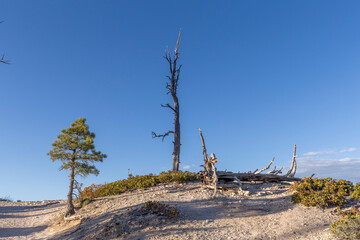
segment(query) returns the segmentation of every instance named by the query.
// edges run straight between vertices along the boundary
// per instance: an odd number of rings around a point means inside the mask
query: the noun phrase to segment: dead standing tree
[[[179,171],[180,155],[180,145],[181,147],[180,138],[180,131],[179,108],[179,103],[177,95],[178,82],[181,68],[182,64],[177,67],[177,61],[179,56],[179,52],[178,52],[181,40],[181,28],[179,34],[173,55],[171,55],[169,49],[166,49],[164,58],[166,59],[169,64],[170,76],[167,76],[169,80],[167,83],[166,88],[171,95],[173,99],[174,104],[173,108],[170,104],[162,105],[160,106],[168,108],[174,112],[174,131],[169,131],[163,134],[157,134],[154,132],[152,132],[152,137],[155,138],[161,137],[163,142],[163,139],[170,134],[174,134],[174,139],[173,143],[174,147],[173,156],[173,162],[172,171]]]

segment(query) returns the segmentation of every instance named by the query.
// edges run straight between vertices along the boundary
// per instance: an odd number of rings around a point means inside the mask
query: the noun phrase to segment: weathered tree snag
[[[211,188],[214,188],[214,195],[216,194],[217,188],[218,178],[216,170],[215,163],[217,163],[217,159],[214,153],[211,154],[210,159],[208,156],[206,148],[204,139],[202,134],[202,130],[199,128],[200,135],[202,142],[203,151],[204,159],[204,163],[202,166],[204,167],[204,171],[200,173],[204,184],[212,186]]]
[[[204,159],[204,165],[201,166],[203,166],[205,171],[208,172],[212,171],[211,170],[211,166],[208,161],[208,157],[206,148],[204,139],[202,134],[202,130],[199,128],[200,135],[202,142],[203,151]]]
[[[294,146],[294,150],[292,159],[292,163],[290,168],[286,175],[284,176],[289,177],[294,177],[296,172],[296,166],[297,168],[296,161],[296,143]]]
[[[167,83],[166,88],[171,95],[174,103],[174,107],[170,106],[170,104],[162,105],[162,107],[166,107],[170,109],[174,112],[174,131],[169,131],[164,134],[158,135],[154,132],[152,132],[153,138],[162,137],[162,140],[171,133],[174,135],[174,139],[173,143],[174,145],[173,156],[173,160],[172,171],[179,171],[180,157],[180,146],[181,148],[180,136],[179,101],[177,95],[177,90],[180,71],[182,64],[177,68],[177,63],[179,52],[178,52],[181,40],[181,28],[180,30],[178,38],[175,48],[174,53],[172,57],[168,48],[166,49],[164,58],[168,61],[169,65],[170,72],[170,76],[167,76],[169,80],[169,83]]]

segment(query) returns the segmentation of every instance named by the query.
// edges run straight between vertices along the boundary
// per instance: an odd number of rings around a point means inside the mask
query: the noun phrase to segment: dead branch
[[[294,146],[294,150],[292,159],[292,163],[290,168],[286,175],[284,176],[289,177],[294,177],[295,175],[297,166],[296,161],[296,143]]]
[[[80,203],[83,199],[82,193],[82,189],[83,183],[78,182],[75,178],[74,181],[74,188],[76,191],[76,192],[74,191],[73,194],[78,201],[79,199]]]
[[[0,58],[0,63],[9,64],[10,64],[10,61],[9,60],[5,60],[5,52],[2,56],[1,60]]]
[[[272,172],[272,174],[281,174],[282,172],[283,167],[280,168],[280,169]]]
[[[275,170],[276,172],[276,166],[274,166],[274,169],[267,172],[264,174],[272,174]]]
[[[161,104],[161,107],[165,107],[169,108],[175,112],[176,112],[176,110],[168,104],[165,105]]]
[[[275,157],[273,157],[271,161],[268,165],[268,166],[259,170],[255,170],[254,173],[255,174],[259,174],[264,171],[270,168],[271,165],[274,161]]]
[[[168,131],[168,132],[164,134],[160,134],[158,135],[154,132],[152,132],[152,138],[160,138],[161,136],[163,142],[164,140],[164,138],[170,134],[172,133],[173,134],[175,133],[172,131]]]
[[[206,148],[204,139],[202,134],[202,130],[199,128],[198,127],[200,134],[200,135],[202,142],[203,151],[204,159],[204,163],[203,168],[204,166],[205,171],[209,171],[211,169],[209,165],[208,167],[208,157]]]

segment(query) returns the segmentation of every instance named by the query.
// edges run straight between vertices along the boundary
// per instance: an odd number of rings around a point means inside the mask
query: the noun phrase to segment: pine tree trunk
[[[174,102],[174,107],[175,111],[174,118],[175,131],[174,132],[174,142],[173,161],[173,171],[177,171],[179,170],[180,156],[180,148],[181,144],[180,141],[180,129],[179,110],[179,106],[178,99],[176,95],[177,94],[172,94]]]
[[[74,214],[75,214],[74,206],[73,203],[72,199],[73,193],[74,182],[75,170],[75,160],[72,160],[73,164],[71,168],[70,178],[69,191],[67,197],[68,197],[67,206],[67,213],[66,211],[65,217],[70,216]]]

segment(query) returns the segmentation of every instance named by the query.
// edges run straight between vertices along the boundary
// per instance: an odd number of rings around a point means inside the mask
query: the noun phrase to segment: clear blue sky
[[[166,132],[173,127],[173,117],[168,109],[161,108],[160,104],[172,103],[165,89],[168,66],[162,57],[167,46],[173,50],[180,27],[183,31],[180,61],[183,65],[178,92],[180,98],[182,146],[180,167],[199,172],[202,161],[202,149],[197,127],[203,129],[208,151],[217,153],[219,170],[246,171],[266,166],[273,156],[277,166],[289,167],[294,143],[298,146],[298,176],[305,176],[315,172],[322,177],[345,178],[359,182],[360,162],[360,3],[355,1],[109,1],[1,1],[0,7],[0,52],[5,52],[12,65],[0,64],[0,196],[8,195],[15,200],[65,199],[68,189],[68,172],[58,171],[60,164],[52,162],[46,154],[59,133],[78,117],[86,117],[91,130],[96,133],[95,145],[97,149],[108,155],[108,159],[97,165],[101,174],[81,180],[85,184],[110,182],[127,177],[128,169],[134,174],[156,173],[172,168],[172,140],[151,139],[151,131]]]

